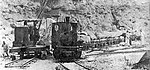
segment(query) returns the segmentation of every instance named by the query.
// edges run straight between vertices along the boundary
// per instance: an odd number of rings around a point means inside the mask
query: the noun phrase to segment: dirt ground
[[[87,51],[83,51],[82,59],[83,57],[84,59],[79,60],[82,65],[87,66],[93,67],[99,70],[142,70],[140,69],[131,69],[133,66],[133,64],[137,63],[142,57],[143,56],[145,52],[144,51],[142,52],[125,53],[121,53],[105,54],[101,54],[106,52],[99,51],[95,51],[87,53]],[[39,59],[34,63],[29,64],[30,67],[28,67],[23,69],[17,68],[6,68],[4,67],[6,63],[10,62],[10,61],[7,57],[6,59],[0,58],[0,69],[3,70],[58,70],[55,68],[59,66],[59,64],[55,62],[55,59],[51,56],[49,56],[48,59],[45,60],[41,60]],[[130,51],[134,51],[143,49],[147,49],[147,47],[143,47],[145,48],[140,48],[120,50],[114,52],[121,52]],[[79,68],[75,65],[68,64],[71,65],[72,69],[73,70],[81,70],[83,69]]]

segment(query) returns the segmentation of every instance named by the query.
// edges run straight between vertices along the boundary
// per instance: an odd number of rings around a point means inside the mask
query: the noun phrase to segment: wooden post
[[[49,31],[47,29],[48,28],[47,21],[47,17],[46,19],[46,31],[45,32]]]

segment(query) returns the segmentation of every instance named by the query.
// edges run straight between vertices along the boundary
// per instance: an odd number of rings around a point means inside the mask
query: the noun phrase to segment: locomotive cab
[[[40,20],[19,20],[16,22],[23,22],[24,24],[20,26],[15,27],[15,32],[14,30],[15,34],[15,41],[13,43],[13,47],[18,47],[23,45],[28,46],[26,45],[30,46],[28,45],[32,46],[35,46],[37,41],[38,41],[40,36],[39,35],[39,31],[37,27],[36,26],[39,21],[42,21]],[[33,23],[32,24],[32,25],[29,26],[28,23],[29,22]]]

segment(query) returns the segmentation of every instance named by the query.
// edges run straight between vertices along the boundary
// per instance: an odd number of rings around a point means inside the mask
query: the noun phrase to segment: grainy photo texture
[[[0,70],[150,70],[150,0],[0,0]]]

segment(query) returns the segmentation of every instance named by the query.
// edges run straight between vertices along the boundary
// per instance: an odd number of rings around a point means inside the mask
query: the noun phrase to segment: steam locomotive
[[[65,59],[63,58],[72,59],[77,59],[81,57],[82,52],[86,47],[86,49],[93,48],[101,48],[105,46],[111,46],[109,45],[119,44],[121,42],[125,42],[126,34],[124,33],[115,37],[109,37],[96,40],[92,40],[89,42],[85,42],[81,40],[78,41],[77,39],[79,38],[78,33],[78,23],[76,23],[70,22],[70,17],[66,17],[64,22],[58,22],[52,23],[52,32],[51,41],[51,45],[53,49],[53,55],[55,59]],[[23,59],[24,55],[29,54],[35,54],[33,55],[39,56],[43,59],[47,58],[46,57],[46,53],[41,53],[47,51],[50,47],[49,45],[43,44],[39,46],[37,46],[37,42],[38,42],[40,37],[39,33],[40,25],[38,29],[37,27],[38,23],[41,23],[41,20],[37,20],[37,19],[35,20],[20,20],[17,22],[24,22],[24,25],[22,26],[15,27],[15,41],[13,42],[13,46],[10,50],[10,52],[17,52],[20,56],[21,59]],[[136,36],[132,36],[131,40],[134,41],[136,39],[140,39],[140,37]],[[28,26],[28,22],[33,22],[33,24],[32,26]]]
[[[79,44],[79,41],[77,41],[77,36],[78,38],[77,33],[77,23],[73,23],[68,20],[71,18],[67,17],[66,17],[64,22],[60,22],[52,23],[52,40],[51,38],[52,44],[52,48],[54,49],[53,54],[54,58],[58,59],[71,58],[80,58],[81,54],[82,53],[81,48]]]

